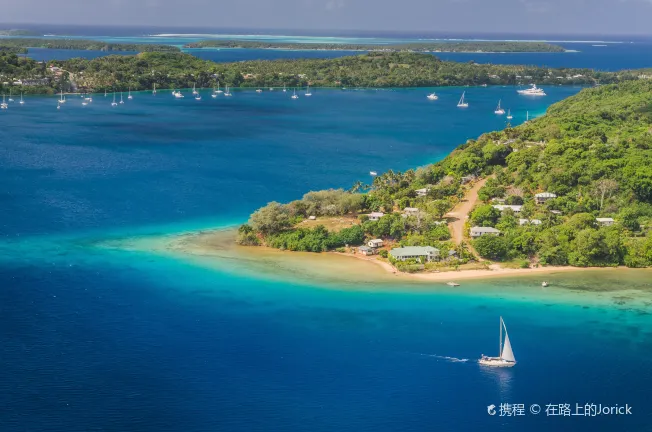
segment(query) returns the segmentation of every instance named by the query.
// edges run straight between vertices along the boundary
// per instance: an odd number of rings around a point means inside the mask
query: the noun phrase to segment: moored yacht
[[[8,109],[8,104],[6,102],[6,97],[3,93],[3,100],[1,104],[0,105],[0,109]]]
[[[511,114],[511,112],[508,108],[508,112],[506,117],[509,121],[510,120],[514,117]]]
[[[111,106],[115,107],[116,106],[118,105],[116,101],[115,91],[114,93],[113,91],[113,100],[111,104]]]
[[[522,95],[535,96],[546,96],[546,94],[543,90],[543,89],[537,87],[536,84],[532,84],[531,88],[517,90],[517,93]]]
[[[427,95],[427,99],[430,100],[438,100],[438,97],[435,92],[432,93]]]
[[[500,115],[506,114],[505,113],[505,111],[502,107],[501,109],[501,100],[499,100],[498,105],[494,112],[495,114]]]
[[[298,99],[299,97],[300,96],[296,95],[296,88],[294,89],[294,93],[291,97],[291,99]]]
[[[19,103],[21,105],[25,104],[25,101],[23,99],[23,94],[21,91],[21,97]]]
[[[156,83],[153,84],[153,89],[152,93],[154,96],[157,92],[156,87]]]
[[[124,104],[123,96],[123,92],[121,92],[120,95],[121,96],[120,101],[119,103],[122,104]]]
[[[307,92],[306,90],[305,96],[309,97],[313,95],[312,94],[310,90],[310,86],[308,84],[307,88]]]
[[[515,365],[516,361],[512,350],[511,345],[503,319],[500,316],[499,356],[497,357],[490,357],[483,354],[478,362],[481,366],[498,367],[511,367]],[[503,329],[505,335],[503,340]]]
[[[193,83],[193,89],[192,93],[193,95],[197,95],[198,93],[196,89],[196,83]]]
[[[462,108],[466,108],[469,106],[468,102],[465,101],[465,93],[464,91],[457,105],[457,107]]]
[[[127,99],[131,100],[133,99],[133,95],[132,97],[130,90],[130,87],[129,86],[128,95]]]
[[[229,88],[228,84],[225,88],[224,96],[229,97],[233,96],[232,95],[232,94],[229,89]]]
[[[216,94],[220,94],[224,92],[221,90],[220,89],[219,80],[217,83],[217,87]]]
[[[256,89],[257,94],[258,93],[262,93],[263,91],[263,90],[259,88],[260,89]]]
[[[10,87],[10,92],[8,100],[8,102],[14,102],[14,99],[12,97],[12,91]]]

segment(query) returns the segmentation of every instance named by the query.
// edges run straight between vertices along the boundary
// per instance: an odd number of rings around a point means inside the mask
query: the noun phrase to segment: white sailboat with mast
[[[154,96],[157,92],[156,87],[156,83],[153,84],[153,89],[152,93]]]
[[[113,93],[113,100],[111,104],[112,107],[114,107],[118,105],[116,101],[116,99],[115,90]]]
[[[21,97],[19,103],[21,105],[25,104],[24,100],[23,99],[23,94],[21,91]]]
[[[120,101],[119,103],[122,104],[124,104],[123,96],[123,92],[121,92],[120,95],[121,96]]]
[[[219,81],[217,81],[217,87],[216,94],[220,94],[224,92],[220,89]]]
[[[478,362],[481,366],[498,367],[510,367],[515,366],[516,362],[509,338],[507,332],[505,324],[501,316],[500,318],[499,339],[499,357],[490,357],[483,354]],[[505,335],[503,341],[503,330]]]
[[[12,91],[11,86],[9,90],[10,90],[8,101],[9,102],[14,102],[14,99],[12,97]]]
[[[468,102],[465,101],[465,93],[464,91],[457,105],[458,108],[466,108],[469,106]]]
[[[505,117],[509,120],[510,120],[514,117],[511,114],[511,110],[508,109],[507,117]]]
[[[0,105],[0,109],[8,109],[8,104],[6,102],[6,96],[3,92],[3,100],[1,104]]]
[[[293,99],[298,99],[299,97],[300,96],[296,95],[296,87],[294,90],[294,94],[290,97]]]
[[[306,91],[305,96],[309,97],[313,95],[312,94],[310,90],[310,86],[308,84],[307,89],[307,93]]]
[[[60,98],[58,102],[60,104],[62,104],[66,102],[66,100],[63,94],[63,89],[61,89],[60,96]]]
[[[225,88],[224,96],[229,97],[233,96],[232,95],[229,89],[229,88],[228,84]]]
[[[132,97],[130,90],[130,86],[128,90],[128,95],[127,99],[130,100],[134,99],[133,98],[133,95]]]
[[[197,95],[198,93],[196,89],[196,83],[193,83],[193,89],[192,93],[193,95]]]
[[[505,113],[505,111],[502,107],[501,109],[501,100],[499,100],[498,105],[494,112],[495,114],[500,115],[506,114]]]

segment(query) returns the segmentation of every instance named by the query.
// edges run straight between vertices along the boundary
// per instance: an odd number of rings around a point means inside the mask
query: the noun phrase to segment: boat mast
[[[503,358],[502,357],[502,329],[503,323],[502,316],[500,317],[499,326],[499,357]]]

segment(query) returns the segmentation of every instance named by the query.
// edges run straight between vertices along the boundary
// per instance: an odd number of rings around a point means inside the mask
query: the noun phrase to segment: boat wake
[[[443,360],[450,362],[457,363],[464,363],[469,361],[469,359],[463,359],[454,357],[437,355],[433,354],[420,354],[423,356],[429,357],[433,357],[438,359]]]

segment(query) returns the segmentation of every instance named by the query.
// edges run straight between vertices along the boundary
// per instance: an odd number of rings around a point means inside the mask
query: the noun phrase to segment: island
[[[402,52],[453,52],[486,53],[531,52],[566,52],[563,47],[543,42],[495,41],[426,42],[394,44],[359,44],[317,43],[297,43],[237,40],[218,40],[212,39],[185,44],[183,48],[226,48],[259,49],[304,50],[328,50],[361,51]]]
[[[3,29],[1,30],[0,31],[0,36],[39,36],[40,34],[36,32],[24,29]]]
[[[513,65],[500,65],[444,61],[430,54],[402,52],[381,52],[330,59],[301,59],[220,63],[200,59],[189,54],[179,53],[145,52],[135,55],[108,56],[91,59],[54,60],[46,63],[20,57],[0,50],[0,74],[9,75],[23,87],[14,91],[34,94],[60,92],[104,92],[152,89],[155,84],[158,89],[211,88],[218,85],[243,88],[272,87],[301,87],[305,86],[338,88],[349,87],[370,88],[505,85],[528,85],[534,83],[544,85],[595,85],[635,80],[652,74],[645,70],[610,72],[603,72],[586,69],[555,68]]]
[[[286,204],[272,202],[252,214],[249,221],[238,228],[237,241],[242,246],[274,248],[287,251],[334,252],[373,261],[395,272],[429,274],[460,270],[485,274],[495,273],[545,271],[549,268],[619,267],[652,267],[652,80],[642,79],[586,89],[550,107],[545,115],[520,126],[485,134],[460,146],[441,162],[404,172],[389,171],[375,176],[370,184],[357,183],[349,190],[335,189],[309,192],[300,199]]]
[[[123,52],[180,52],[180,48],[171,45],[151,44],[111,43],[95,40],[71,39],[35,38],[22,38],[4,39],[0,38],[0,50],[4,47],[11,48],[34,48],[57,49],[84,50],[108,51]]]

